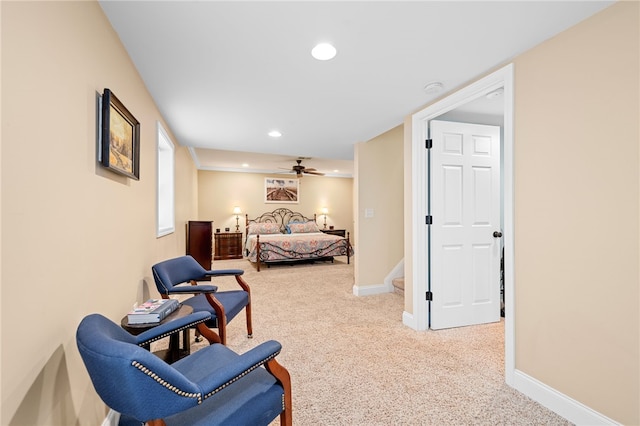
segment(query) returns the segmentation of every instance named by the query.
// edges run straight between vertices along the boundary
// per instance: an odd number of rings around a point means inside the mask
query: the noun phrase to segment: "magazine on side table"
[[[135,307],[127,316],[129,324],[151,324],[158,323],[180,307],[180,303],[175,299],[150,299],[145,302]]]

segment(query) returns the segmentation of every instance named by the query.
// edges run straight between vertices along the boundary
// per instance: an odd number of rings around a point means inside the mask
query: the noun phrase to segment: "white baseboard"
[[[619,425],[619,423],[609,418],[560,392],[519,370],[515,370],[513,374],[513,388],[527,396],[566,419],[579,426]],[[414,330],[419,330],[413,314],[404,311],[402,316],[403,324],[408,327]]]
[[[365,286],[361,286],[353,285],[353,294],[357,296],[365,296],[381,294],[388,293],[390,292],[386,285],[382,284],[377,285]]]
[[[119,421],[120,417],[120,413],[117,412],[111,409],[107,414],[101,426],[118,426]]]
[[[394,291],[393,283],[393,279],[398,278],[404,277],[404,258],[400,260],[400,261],[384,279],[384,283],[387,287],[389,292]]]
[[[549,409],[577,425],[587,425],[591,426],[602,425],[620,425],[617,422],[599,413],[579,402],[567,396],[519,370],[515,370],[514,375],[514,388]]]
[[[405,311],[404,310],[402,315],[403,325],[404,325],[414,330],[418,330],[417,323],[416,325],[415,317],[411,314]]]

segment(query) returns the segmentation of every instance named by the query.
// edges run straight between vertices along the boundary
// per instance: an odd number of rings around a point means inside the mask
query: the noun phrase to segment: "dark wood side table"
[[[220,232],[214,234],[215,247],[214,252],[214,260],[235,259],[243,259],[242,248],[242,232]]]
[[[179,333],[174,333],[169,336],[169,345],[168,349],[155,352],[153,353],[167,362],[171,363],[176,361],[190,353],[190,348],[189,329],[182,330],[182,349],[180,345]],[[127,314],[121,319],[121,327],[133,335],[138,335],[145,331],[162,324],[184,317],[193,313],[193,307],[181,304],[179,308],[164,319],[158,323],[142,324],[129,324]],[[150,345],[146,345],[146,349],[150,351]]]
[[[344,229],[321,229],[321,233],[322,232],[326,234],[337,235],[337,236],[346,237],[346,230]]]

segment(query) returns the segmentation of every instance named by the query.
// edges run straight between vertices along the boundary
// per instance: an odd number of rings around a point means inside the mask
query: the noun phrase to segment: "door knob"
[[[496,238],[501,238],[502,236],[502,232],[498,231],[494,231],[493,233],[493,237]]]

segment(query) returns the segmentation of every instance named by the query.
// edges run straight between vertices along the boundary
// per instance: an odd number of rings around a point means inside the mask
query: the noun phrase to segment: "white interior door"
[[[430,310],[430,325],[432,329],[448,328],[500,321],[500,254],[501,250],[500,205],[500,127],[470,124],[432,120],[430,124],[430,133],[433,145],[430,151],[430,194],[429,209],[432,223],[429,230],[429,253],[430,257],[429,276],[429,286],[432,298]]]

